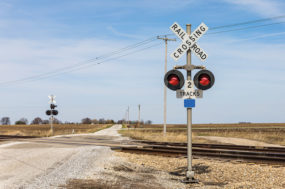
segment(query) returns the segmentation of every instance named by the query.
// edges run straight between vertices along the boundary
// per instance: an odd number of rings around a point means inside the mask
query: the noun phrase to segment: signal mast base
[[[194,171],[187,171],[186,174],[186,178],[180,182],[184,183],[199,183],[199,180],[194,178]]]

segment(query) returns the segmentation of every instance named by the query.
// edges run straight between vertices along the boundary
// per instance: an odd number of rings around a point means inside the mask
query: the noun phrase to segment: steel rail
[[[234,159],[245,160],[253,160],[267,162],[276,162],[284,164],[285,162],[285,153],[260,152],[241,151],[239,150],[227,150],[213,149],[193,148],[193,155],[198,156],[205,156]],[[155,148],[151,148],[147,147],[147,148],[125,147],[120,148],[122,149],[116,149],[123,152],[140,153],[168,156],[186,156],[187,154],[187,150],[183,150],[180,148],[174,150],[172,146],[170,149],[162,148],[163,149]]]
[[[205,148],[218,149],[227,149],[246,150],[254,151],[271,152],[285,152],[285,146],[283,147],[278,147],[260,146],[253,146],[239,145],[221,144],[213,144],[197,143],[193,143],[192,146],[195,147]],[[136,141],[139,142],[144,143],[150,145],[157,146],[176,147],[174,148],[180,147],[182,148],[187,146],[187,144],[185,143],[179,143],[161,142],[143,141]]]

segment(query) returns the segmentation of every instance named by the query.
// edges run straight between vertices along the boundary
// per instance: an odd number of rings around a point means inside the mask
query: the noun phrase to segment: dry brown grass
[[[62,188],[71,189],[116,189],[121,189],[123,188],[123,184],[119,182],[119,181],[115,183],[111,183],[105,180],[99,179],[95,180],[91,179],[70,179],[65,186],[62,186]]]
[[[261,123],[263,124],[255,123],[245,124],[197,124],[193,126],[193,135],[192,133],[193,142],[202,143],[212,143],[208,140],[199,139],[194,136],[214,136],[229,137],[242,138],[260,141],[273,144],[285,145],[285,123]],[[144,128],[133,129],[121,131],[122,134],[129,137],[140,140],[160,141],[162,142],[166,141],[171,142],[186,142],[187,138],[187,134],[186,125],[167,125],[167,135],[163,137],[162,129],[164,125],[144,125]]]
[[[158,130],[121,130],[120,133],[124,136],[125,136],[138,140],[145,140],[161,142],[187,142],[187,133],[185,132],[174,132],[170,131],[165,134],[167,135],[164,135],[162,131]],[[193,132],[192,137],[193,142],[200,143],[206,143],[204,142],[210,143],[210,141],[204,139],[200,139],[195,137],[196,136]]]
[[[262,129],[271,128],[285,128],[285,123],[226,123],[222,124],[194,124],[192,125],[193,129],[213,129],[211,128],[218,129],[223,129],[240,128],[238,129],[245,128],[257,128],[259,129],[264,128]],[[167,128],[173,129],[171,128],[179,129],[183,129],[187,128],[186,125],[187,124],[167,124]],[[142,125],[142,128],[160,129],[164,128],[162,124],[153,124],[151,125]]]
[[[215,132],[217,131],[207,132],[202,132],[196,133],[197,135],[202,136],[215,136],[226,137],[243,138],[253,140],[260,141],[268,143],[273,144],[285,145],[285,129],[275,129],[273,130],[269,129],[267,130],[253,131],[249,129],[245,130],[233,130],[235,131],[227,130],[221,131]]]
[[[51,131],[50,125],[0,125],[0,135],[12,135],[25,136],[29,136],[44,137],[51,136],[52,132]],[[111,126],[112,125],[100,124],[93,125],[85,124],[57,124],[53,126],[54,131],[54,135],[58,135],[71,134],[74,129],[74,134],[87,133],[91,133]]]

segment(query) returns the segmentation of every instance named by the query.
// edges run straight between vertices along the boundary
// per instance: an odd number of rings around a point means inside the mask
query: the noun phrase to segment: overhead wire
[[[3,82],[0,82],[0,85],[17,83],[19,82],[23,82],[34,81],[44,79],[62,74],[76,71],[88,67],[95,65],[101,64],[101,63],[113,60],[115,60],[122,57],[148,49],[158,45],[152,45],[152,46],[137,50],[120,56],[115,57],[113,56],[118,55],[126,51],[131,51],[131,50],[148,44],[154,42],[152,41],[156,41],[157,37],[155,36],[142,41],[111,52],[105,54],[91,59],[68,66],[63,67],[52,71],[41,74],[36,75],[15,80]],[[209,31],[216,30],[218,30],[222,28],[229,28],[239,26],[246,25],[274,20],[285,18],[285,14],[280,16],[272,17],[268,18],[255,20],[244,22],[233,24],[224,25],[220,26],[214,27],[209,28]],[[269,23],[267,24],[251,26],[233,29],[214,32],[209,32],[208,35],[215,34],[245,30],[255,28],[263,27],[285,23],[285,21],[280,21],[282,22]],[[165,34],[164,36],[175,35],[173,34]],[[110,58],[113,57],[115,58]],[[108,60],[103,60],[106,59]]]
[[[68,66],[67,66],[57,69],[45,73],[19,79],[5,82],[0,82],[0,85],[5,84],[9,84],[17,82],[20,82],[28,80],[32,80],[37,78],[41,78],[42,76],[46,76],[53,75],[56,73],[61,72],[78,67],[82,66],[83,65],[95,62],[105,58],[111,57],[117,54],[119,54],[123,52],[148,44],[156,40],[156,37],[152,37],[150,38],[149,38],[140,42],[127,46],[121,49],[110,52],[107,54],[96,57],[85,61],[81,62]]]
[[[239,26],[247,25],[256,23],[269,21],[276,20],[280,19],[285,18],[285,15],[281,15],[281,16],[272,17],[263,19],[259,19],[245,22],[242,22],[234,24],[230,24],[214,27],[209,27],[209,31],[222,29],[223,28],[229,28]],[[276,25],[280,24],[285,23],[285,21],[282,21],[273,23],[258,25],[245,27],[233,29],[220,31],[216,32],[211,32],[204,34],[207,35],[216,34],[220,33],[224,33],[237,31],[250,29],[255,28],[264,27],[272,25]],[[168,33],[170,34],[166,34],[166,36],[171,36],[176,35],[172,33]]]
[[[281,16],[272,17],[263,19],[259,19],[250,21],[243,22],[232,24],[224,25],[215,27],[211,27],[210,30],[215,30],[223,28],[235,27],[238,26],[251,24],[261,22],[269,21],[278,19],[283,18],[285,18],[285,15],[281,15]]]
[[[119,59],[120,58],[127,56],[131,54],[134,54],[142,51],[147,50],[151,48],[162,44],[160,43],[156,43],[156,44],[145,47],[128,53],[118,56],[104,60],[98,62],[94,64],[95,63],[85,64],[87,65],[83,65],[80,67],[75,68],[77,69],[70,70],[63,72],[57,73],[51,76],[49,76],[38,78],[41,79],[45,79],[51,77],[52,77],[66,73],[69,73],[84,69],[85,68],[94,66],[99,65],[102,63],[103,63]]]
[[[237,31],[245,30],[254,28],[258,28],[268,26],[280,24],[285,23],[285,21],[281,21],[283,22],[278,22],[266,24],[254,26],[249,26],[247,27],[234,29],[228,30],[219,31],[215,32],[210,32],[206,34],[208,35],[222,33]]]
[[[160,43],[156,43],[156,44],[145,47],[134,51],[132,51],[128,53],[118,56],[97,62],[96,63],[90,62],[90,64],[85,64],[80,66],[82,67],[77,67],[70,70],[68,70],[61,72],[55,72],[52,74],[35,78],[33,79],[26,80],[9,81],[9,83],[0,83],[1,84],[9,84],[13,82],[19,82],[23,83],[24,82],[28,82],[40,80],[56,76],[66,73],[70,73],[73,72],[89,67],[99,65],[102,63],[107,62],[121,58],[127,56],[131,54],[134,54],[151,48],[162,44]]]

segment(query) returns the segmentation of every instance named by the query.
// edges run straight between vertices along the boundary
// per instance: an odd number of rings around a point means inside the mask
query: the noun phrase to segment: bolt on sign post
[[[208,28],[203,22],[191,33],[191,25],[189,24],[186,25],[186,33],[183,28],[176,22],[170,26],[171,31],[180,39],[183,41],[175,50],[170,56],[176,61],[181,58],[182,55],[186,53],[187,55],[186,60],[186,64],[181,66],[174,66],[174,69],[169,71],[165,74],[164,80],[166,87],[172,90],[176,91],[177,98],[184,98],[184,107],[187,108],[187,166],[186,179],[182,181],[188,183],[194,183],[199,181],[194,178],[194,172],[192,169],[192,110],[195,106],[195,98],[203,98],[203,90],[207,90],[213,86],[215,79],[213,74],[203,66],[196,66],[191,64],[191,52],[193,52],[201,61],[205,61],[208,56],[204,50],[199,46],[198,47],[197,41],[207,32]],[[203,69],[195,74],[193,81],[191,75],[191,71],[195,69]],[[187,74],[185,80],[183,74],[176,69],[185,69]],[[184,90],[182,89],[184,85]],[[194,88],[195,85],[197,89]]]
[[[58,110],[56,110],[54,109],[58,106],[54,104],[56,103],[55,98],[57,96],[51,95],[49,96],[48,96],[50,100],[49,102],[50,104],[50,110],[48,110],[46,111],[46,115],[50,116],[50,117],[49,121],[50,119],[51,131],[51,135],[54,135],[53,124],[54,116],[58,115]]]

